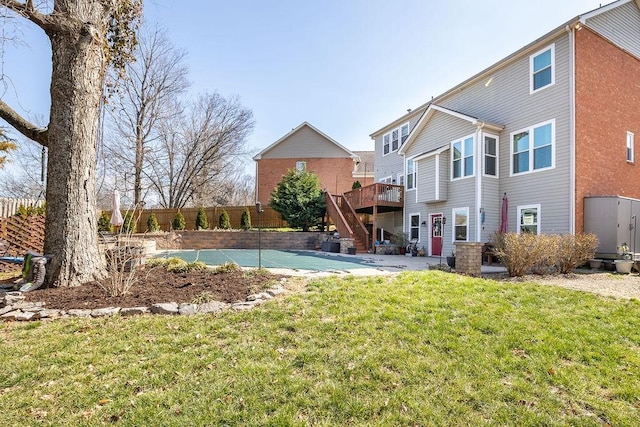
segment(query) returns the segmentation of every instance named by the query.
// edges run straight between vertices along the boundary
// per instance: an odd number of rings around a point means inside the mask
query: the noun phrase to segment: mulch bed
[[[244,301],[247,296],[277,283],[285,276],[253,271],[240,270],[217,273],[212,270],[197,271],[185,273],[170,273],[163,267],[154,267],[135,271],[135,283],[126,296],[111,297],[105,289],[108,283],[106,279],[100,282],[90,282],[74,288],[43,288],[25,293],[26,301],[37,302],[44,302],[46,308],[63,310],[76,309],[93,309],[109,307],[126,307],[149,306],[156,303],[174,302],[179,303],[188,303],[203,299],[228,302]],[[12,284],[19,276],[0,281],[3,285]]]

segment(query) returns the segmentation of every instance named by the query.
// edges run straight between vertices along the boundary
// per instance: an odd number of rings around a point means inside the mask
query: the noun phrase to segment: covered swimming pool
[[[235,263],[243,267],[258,267],[260,261],[262,268],[278,268],[298,270],[326,271],[377,268],[371,259],[365,259],[355,256],[335,254],[330,255],[326,252],[264,249],[260,251],[253,249],[205,249],[201,250],[190,250],[168,251],[158,253],[153,256],[165,258],[176,257],[188,262],[201,261],[208,265],[222,265],[226,263]]]

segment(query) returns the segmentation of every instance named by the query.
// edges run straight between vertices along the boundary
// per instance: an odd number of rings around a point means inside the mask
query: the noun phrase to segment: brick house
[[[351,190],[354,182],[359,181],[361,185],[367,185],[373,182],[373,152],[352,152],[307,122],[304,122],[253,157],[256,164],[256,198],[264,204],[268,204],[273,190],[290,169],[307,170],[317,174],[324,190],[332,194],[340,194]]]
[[[371,136],[375,141],[375,181],[403,185],[403,209],[378,214],[377,222],[396,232],[405,231],[432,255],[448,254],[457,242],[484,242],[500,228],[502,197],[508,195],[508,230],[516,232],[551,233],[578,233],[585,230],[585,197],[604,196],[640,199],[640,171],[634,145],[635,135],[640,135],[640,0],[619,0],[572,19],[488,68],[374,132]],[[630,229],[636,214],[640,216],[640,202],[637,209],[618,221],[618,228]]]

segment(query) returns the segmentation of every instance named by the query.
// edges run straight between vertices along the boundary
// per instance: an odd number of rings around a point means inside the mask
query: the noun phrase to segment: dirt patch
[[[136,271],[135,282],[127,296],[111,297],[105,289],[107,281],[91,282],[73,288],[55,288],[39,289],[25,293],[26,301],[43,302],[48,309],[92,309],[110,307],[127,307],[150,306],[157,303],[171,302],[182,303],[214,301],[231,302],[244,301],[248,295],[277,284],[286,276],[265,273],[254,270],[240,270],[217,273],[213,270],[208,270],[183,273],[170,273],[163,267],[155,267]],[[18,277],[0,281],[3,284],[13,283]]]
[[[510,278],[507,274],[495,275],[486,275],[487,278],[515,282],[530,282],[545,285],[559,286],[568,289],[584,291],[606,296],[621,298],[633,298],[640,299],[640,275],[636,273],[630,274],[619,274],[599,270],[593,271],[594,270],[578,269],[575,273],[564,275],[561,274],[544,276],[530,275],[520,278]]]

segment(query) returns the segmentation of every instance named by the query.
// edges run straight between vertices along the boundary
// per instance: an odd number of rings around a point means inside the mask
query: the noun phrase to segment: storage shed
[[[637,227],[640,222],[637,218],[640,214],[640,200],[618,196],[596,196],[584,198],[584,232],[597,234],[599,242],[596,257],[601,258],[617,258],[616,246],[626,243],[631,251],[635,254],[634,259],[640,259],[640,234]]]

